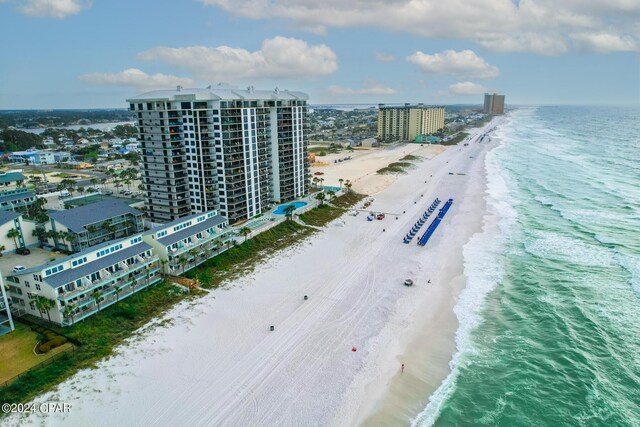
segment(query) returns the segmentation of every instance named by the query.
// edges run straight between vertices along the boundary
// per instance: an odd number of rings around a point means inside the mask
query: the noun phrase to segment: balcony
[[[88,280],[86,277],[82,278],[83,283],[84,284],[71,291],[66,291],[58,296],[58,300],[65,301],[92,290],[99,286],[108,284],[109,282],[117,280],[127,274],[136,272],[147,266],[151,265],[160,259],[156,256],[144,258],[140,257],[137,258],[145,260],[135,264],[127,265],[123,262],[119,262],[117,265],[119,269],[114,272],[109,272],[105,269],[100,270],[101,278],[93,281]]]

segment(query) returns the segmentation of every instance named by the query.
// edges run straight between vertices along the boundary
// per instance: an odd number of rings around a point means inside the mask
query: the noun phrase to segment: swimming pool
[[[284,209],[288,206],[292,205],[297,209],[303,206],[307,205],[307,203],[305,202],[292,202],[290,203],[281,205],[273,212],[274,214],[283,215],[285,214]]]

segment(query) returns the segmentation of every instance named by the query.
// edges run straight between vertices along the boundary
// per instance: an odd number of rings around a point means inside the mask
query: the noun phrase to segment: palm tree
[[[135,291],[135,287],[137,286],[137,281],[134,277],[131,283],[132,291],[132,295]]]
[[[194,266],[195,265],[197,254],[198,256],[198,250],[194,248],[193,248],[188,251],[189,256],[193,259]]]
[[[182,271],[183,275],[185,271],[185,267],[188,262],[188,260],[186,257],[182,256],[181,256],[178,261],[179,263],[182,267]]]
[[[99,290],[95,290],[91,295],[91,296],[94,300],[96,302],[98,311],[100,310],[100,302],[103,296],[103,293]]]
[[[315,197],[319,202],[319,206],[323,206],[323,202],[325,199],[325,193],[323,192],[318,192]]]
[[[3,253],[6,249],[7,248],[3,245],[0,245],[0,257],[4,256],[3,255]]]
[[[69,304],[64,308],[63,312],[63,316],[66,318],[71,318],[71,322],[73,325],[76,308],[77,307],[73,304]]]
[[[334,197],[336,193],[336,192],[332,190],[328,190],[330,191],[327,191],[327,193],[329,197],[329,201],[331,201]]]
[[[19,230],[15,228],[13,228],[9,230],[6,236],[6,237],[14,239],[13,240],[17,251],[18,248],[18,243],[16,239],[21,236],[21,234]]]
[[[119,300],[119,295],[122,290],[122,287],[118,286],[114,286],[114,288],[113,288],[116,295],[116,302],[120,301]]]
[[[350,193],[352,185],[351,181],[350,180],[346,180],[345,184],[344,184],[347,191],[345,192]]]
[[[55,305],[54,301],[43,296],[37,295],[35,301],[35,305],[38,310],[43,318],[42,314],[46,312],[48,319],[49,323],[51,323],[50,313],[49,312]]]
[[[344,181],[345,180],[341,178],[339,179],[338,180],[340,185],[340,189],[342,189],[342,185]]]
[[[319,180],[317,177],[313,177],[312,182],[315,188],[316,187],[317,189],[317,184]]]
[[[324,180],[324,178],[319,178],[320,186],[323,186]]]
[[[90,179],[91,186],[92,185],[95,189],[97,182],[98,184],[98,179],[94,177]]]
[[[116,228],[113,224],[109,222],[106,222],[102,224],[102,228],[108,233],[113,235],[111,239],[115,239]]]
[[[168,264],[168,260],[162,259],[160,261],[162,274],[166,276],[166,265]]]
[[[107,189],[106,188],[106,185],[108,181],[108,179],[106,178],[102,178],[100,179],[100,183],[102,186],[103,190]]]
[[[59,233],[56,231],[54,230],[50,230],[46,232],[46,235],[47,239],[52,239],[54,243],[54,246],[58,246],[57,240],[59,237]]]
[[[292,219],[293,212],[295,211],[296,207],[292,204],[287,206],[283,209],[283,211],[288,221],[291,221]]]
[[[216,247],[216,250],[218,253],[223,244],[222,239],[219,237],[212,242],[214,243]]]
[[[244,227],[240,230],[240,234],[245,237],[245,242],[250,235],[252,231],[251,230],[249,227]]]

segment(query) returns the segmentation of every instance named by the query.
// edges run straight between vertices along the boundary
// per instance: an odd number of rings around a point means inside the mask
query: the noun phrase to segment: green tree
[[[120,301],[119,300],[119,295],[122,290],[122,287],[118,286],[114,286],[114,288],[113,288],[116,295],[116,302]]]
[[[46,313],[48,318],[49,323],[51,323],[50,311],[55,305],[55,301],[54,301],[43,296],[38,295],[35,299],[35,305],[40,313],[42,318],[45,319],[41,314]]]
[[[6,236],[6,237],[11,238],[13,239],[16,250],[18,249],[18,245],[17,238],[21,236],[21,234],[19,230],[15,228],[13,228],[9,230]]]
[[[251,229],[248,227],[244,227],[240,230],[240,234],[245,237],[245,243],[247,239],[251,234]]]
[[[287,221],[291,221],[293,216],[293,213],[296,209],[296,207],[292,204],[287,206],[283,209],[283,211],[287,219]]]
[[[100,308],[100,303],[103,297],[103,293],[99,290],[95,290],[91,295],[92,298],[95,302],[97,306],[97,309],[99,312]]]
[[[324,192],[320,192],[316,194],[315,198],[319,201],[319,205],[322,206],[325,199],[325,194]]]
[[[188,260],[186,257],[182,256],[181,256],[178,261],[182,268],[182,272],[184,275],[186,264],[187,266]]]
[[[77,306],[73,304],[69,304],[67,305],[66,305],[63,311],[63,316],[66,318],[71,318],[71,324],[73,324],[76,310]]]

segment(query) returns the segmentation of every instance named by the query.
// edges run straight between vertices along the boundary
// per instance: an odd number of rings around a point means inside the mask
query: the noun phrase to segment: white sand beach
[[[369,152],[339,166],[324,168],[327,186],[336,178],[352,179],[356,191],[370,190],[375,199],[370,209],[389,213],[383,221],[367,222],[365,213],[341,218],[300,245],[269,258],[251,274],[197,300],[180,304],[118,349],[117,354],[92,369],[82,371],[52,391],[35,399],[39,402],[64,402],[72,405],[69,414],[13,416],[3,420],[3,425],[91,426],[183,426],[406,425],[424,408],[429,395],[448,374],[448,363],[455,349],[454,336],[458,324],[452,309],[464,284],[462,247],[481,226],[484,212],[484,155],[492,144],[479,142],[471,135],[468,147],[461,144],[447,149],[409,145]],[[435,198],[456,200],[426,247],[401,243],[404,236]],[[395,177],[376,176],[374,171],[408,154],[426,156],[408,174]],[[406,278],[414,279],[414,287],[402,286]],[[496,119],[482,129],[489,129],[501,119]],[[407,368],[400,374],[402,362]]]

